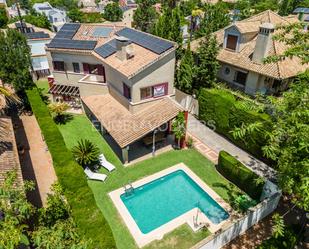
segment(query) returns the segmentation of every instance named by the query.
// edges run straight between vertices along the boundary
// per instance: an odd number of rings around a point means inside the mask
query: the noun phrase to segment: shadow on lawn
[[[68,122],[72,121],[74,117],[72,114],[68,113],[65,113],[54,117],[54,121],[55,123],[60,125],[64,125]]]

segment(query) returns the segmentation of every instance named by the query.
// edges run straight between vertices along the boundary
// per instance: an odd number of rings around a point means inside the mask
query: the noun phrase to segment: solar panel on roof
[[[77,31],[71,30],[64,30],[60,29],[62,30],[58,31],[55,37],[56,38],[72,39],[74,36],[76,32]]]
[[[48,38],[50,37],[49,34],[42,32],[33,32],[31,33],[27,33],[25,34],[28,39],[37,39]]]
[[[128,28],[124,28],[116,33],[118,34],[116,35],[123,36],[129,39],[133,42],[147,49],[148,49],[157,54],[161,54],[174,46],[172,42],[167,41],[150,35],[145,33],[141,32]]]
[[[53,8],[46,6],[48,7],[39,7],[39,10],[51,10]]]
[[[93,50],[95,47],[97,43],[96,41],[85,41],[62,39],[53,39],[47,46],[47,47],[52,48],[59,48],[68,49],[85,50]]]
[[[109,37],[110,33],[112,32],[113,28],[109,27],[98,27],[94,29],[92,36],[97,37]]]
[[[79,29],[80,25],[81,24],[75,23],[67,23],[63,25],[61,29],[62,30],[73,30],[77,31]]]
[[[95,49],[96,54],[97,53],[104,58],[106,58],[111,55],[115,53],[117,51],[116,46],[116,40],[114,39],[110,41]]]

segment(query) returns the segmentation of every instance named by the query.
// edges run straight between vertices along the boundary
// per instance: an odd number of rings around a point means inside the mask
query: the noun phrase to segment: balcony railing
[[[87,74],[87,75],[83,77],[83,78],[79,80],[79,83],[83,83],[98,84],[105,84],[106,82],[104,76],[100,75],[92,74]]]

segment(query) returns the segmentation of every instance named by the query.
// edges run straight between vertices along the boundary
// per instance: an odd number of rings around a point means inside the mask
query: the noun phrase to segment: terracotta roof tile
[[[155,101],[150,105],[145,107],[136,113],[133,114],[129,111],[109,94],[103,95],[95,95],[82,98],[83,101],[114,139],[121,148],[123,148],[144,136],[158,127],[177,116],[177,115],[182,109],[175,101],[167,97]]]
[[[229,64],[246,70],[255,72],[260,74],[279,79],[284,79],[292,77],[307,69],[309,65],[303,65],[299,58],[287,58],[281,61],[275,63],[263,64],[256,63],[251,60],[251,58],[255,48],[256,40],[258,33],[258,26],[263,23],[269,22],[275,25],[283,25],[296,22],[296,18],[286,17],[282,17],[271,11],[267,10],[259,14],[235,23],[235,26],[244,33],[253,31],[256,28],[256,36],[245,44],[239,52],[235,52],[221,48],[217,58],[220,62]],[[268,56],[273,55],[280,55],[288,48],[283,42],[273,41],[271,46],[268,52]],[[220,46],[222,47],[224,39],[224,32],[226,28],[224,28],[214,33]],[[191,42],[191,50],[196,51],[199,46],[199,44],[203,38],[201,38]]]
[[[3,182],[5,177],[6,172],[13,171],[11,170],[16,170],[18,183],[23,183],[22,175],[21,170],[16,143],[12,123],[10,118],[6,117],[1,117],[0,120],[1,130],[0,153],[0,182]]]

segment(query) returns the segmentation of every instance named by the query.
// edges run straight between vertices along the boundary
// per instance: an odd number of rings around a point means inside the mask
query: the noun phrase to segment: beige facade
[[[124,75],[116,69],[112,67],[105,62],[90,54],[68,52],[48,51],[48,60],[54,79],[57,84],[78,86],[79,88],[81,97],[102,94],[110,93],[124,106],[129,110],[133,112],[156,100],[161,98],[148,98],[144,100],[141,99],[141,89],[165,83],[167,84],[167,94],[163,96],[174,96],[175,92],[174,86],[175,58],[175,52],[174,50],[161,57],[130,78]],[[104,68],[106,78],[105,82],[98,82],[103,80],[103,77],[98,75],[90,75],[84,72],[83,65],[84,63],[96,65],[101,64]],[[58,61],[64,62],[65,71],[58,71],[54,69],[53,62]],[[131,99],[124,97],[124,84],[130,87]],[[74,72],[73,63],[77,63],[79,66],[80,73]]]

